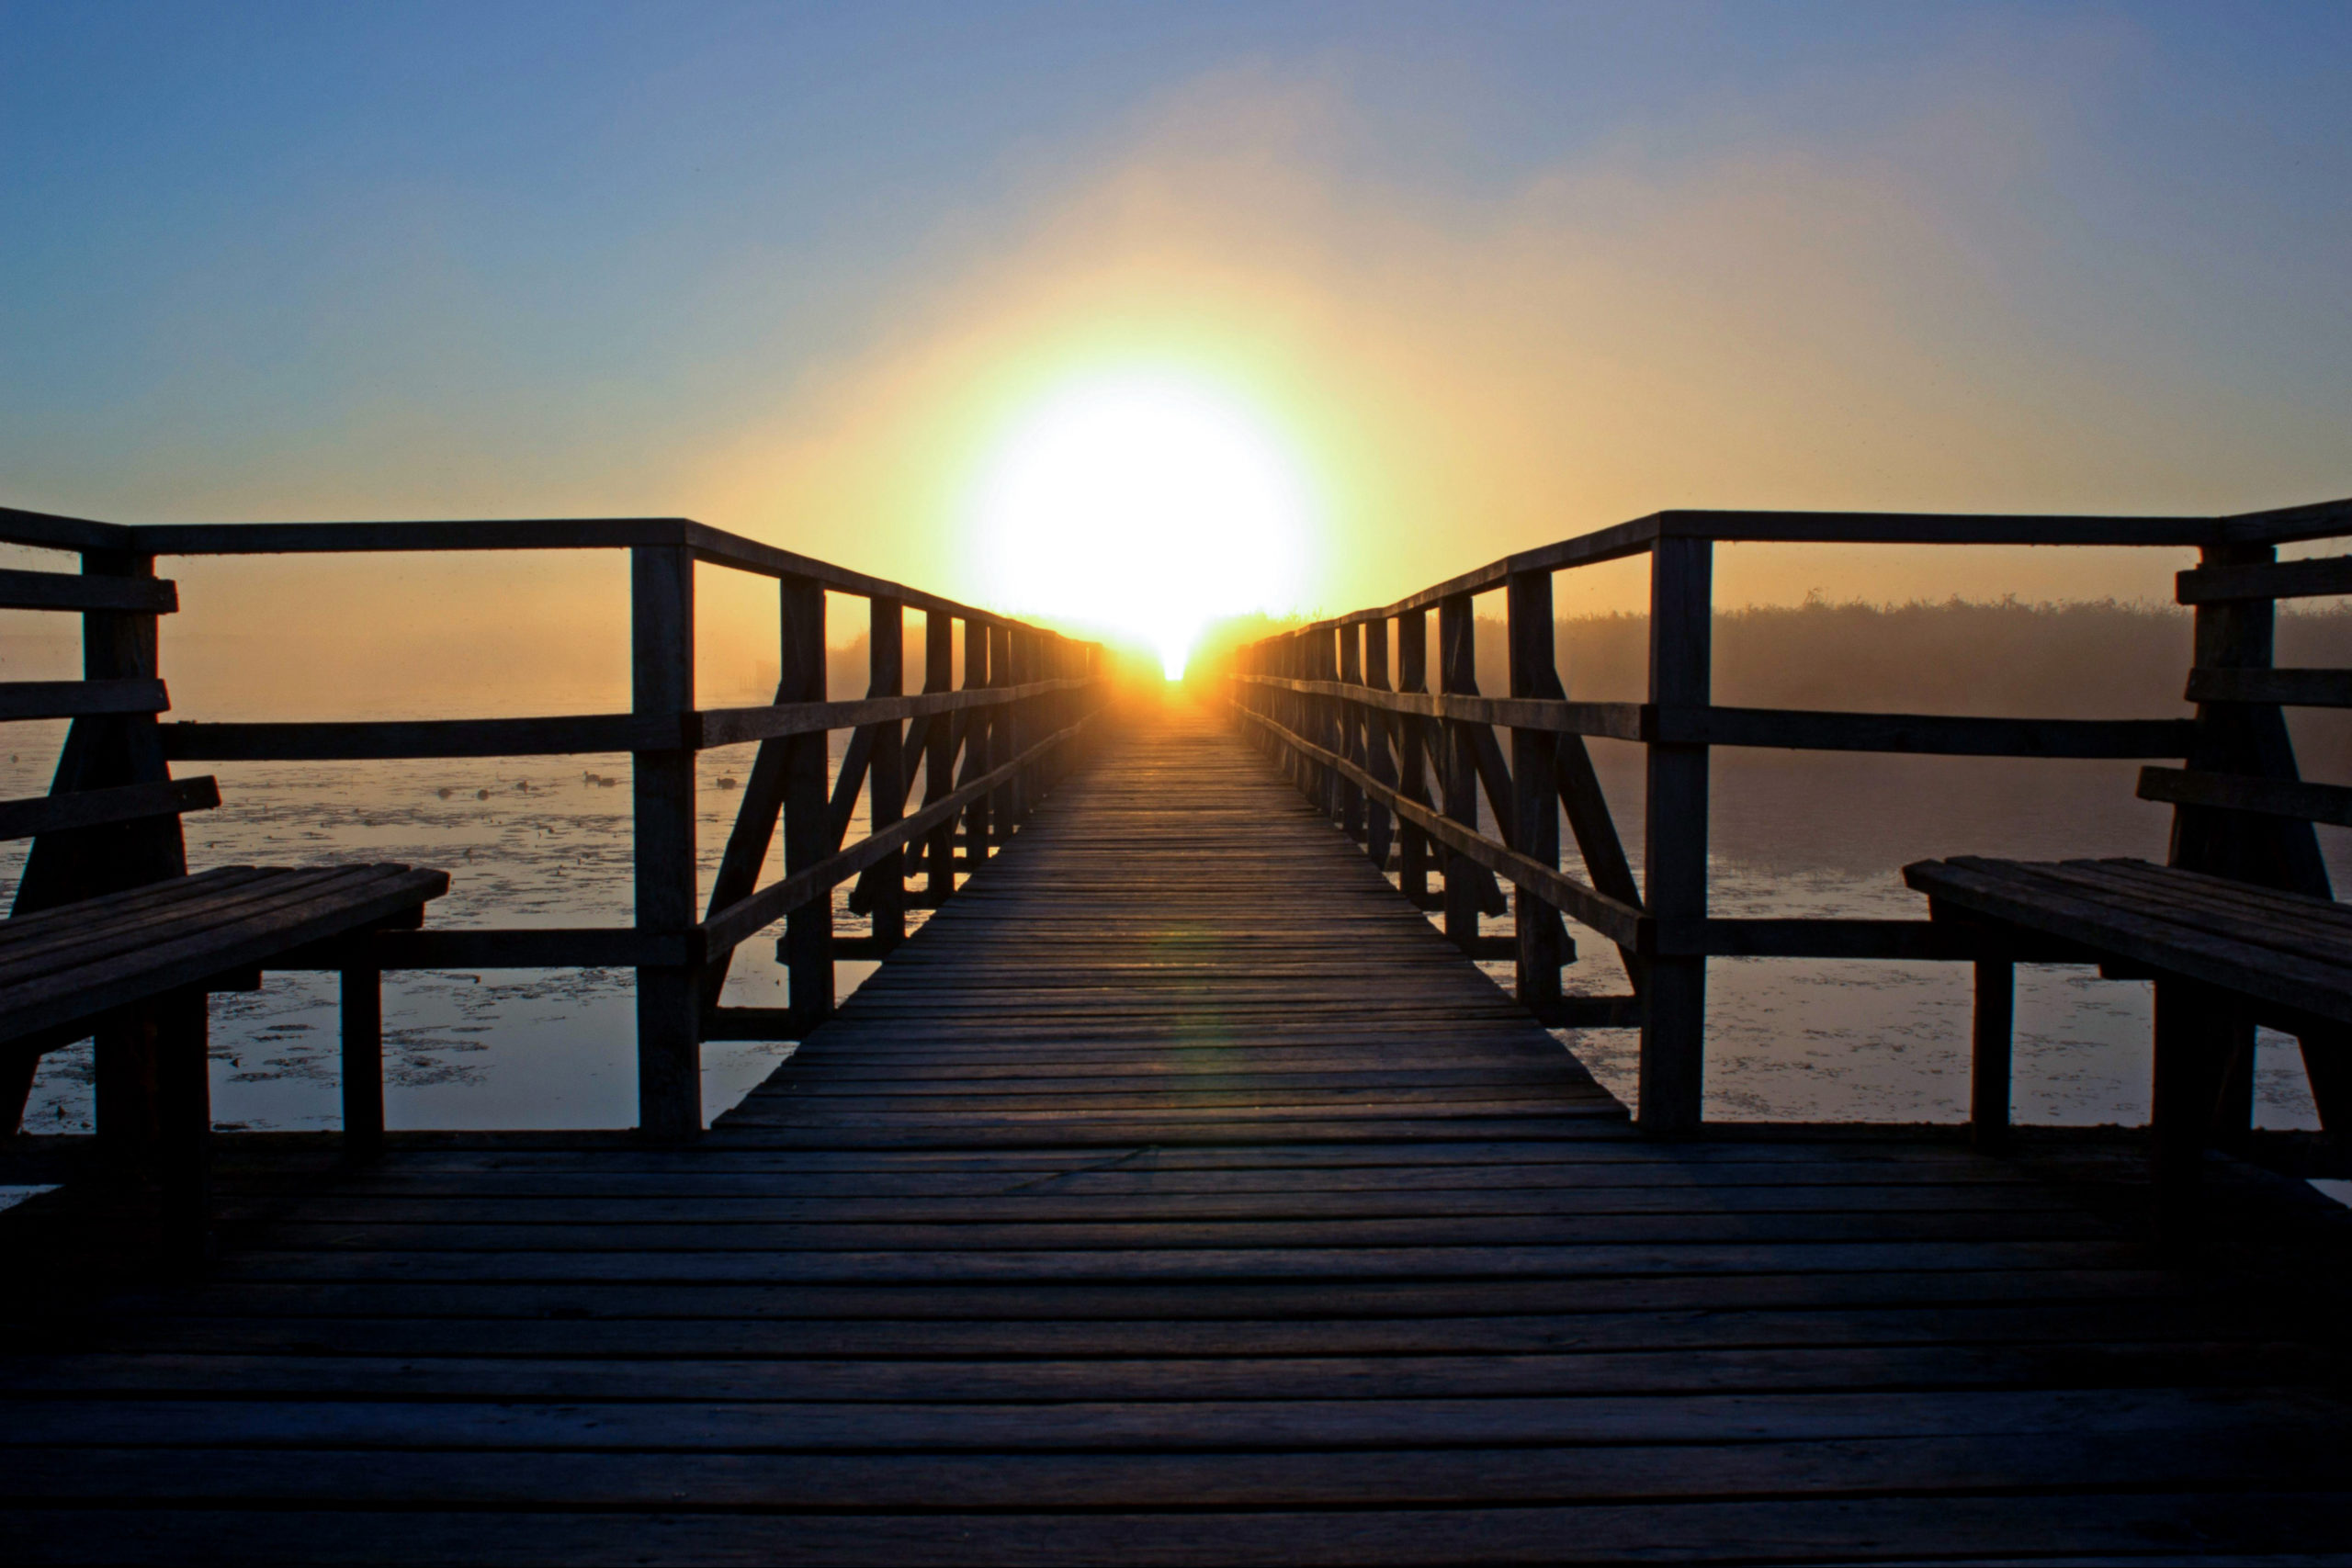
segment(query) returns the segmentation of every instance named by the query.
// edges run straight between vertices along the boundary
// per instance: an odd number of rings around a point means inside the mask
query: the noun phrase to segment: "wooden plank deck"
[[[380,1167],[329,1184],[243,1237],[203,1286],[131,1291],[20,1323],[0,1364],[0,1537],[10,1562],[950,1563],[2352,1560],[2352,1428],[2334,1353],[2284,1300],[2165,1268],[2134,1214],[1951,1143],[1887,1134],[1648,1142],[1564,1050],[1464,961],[1259,758],[1206,719],[1180,709],[1125,733],[778,1073],[692,1149],[659,1151],[598,1136],[395,1141]]]

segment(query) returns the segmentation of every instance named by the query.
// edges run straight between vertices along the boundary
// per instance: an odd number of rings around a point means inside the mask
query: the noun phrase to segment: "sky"
[[[2324,5],[0,5],[0,502],[121,521],[678,513],[927,588],[1021,610],[1041,579],[1003,544],[1001,477],[1073,398],[1211,403],[1282,476],[1298,547],[1238,593],[1328,612],[1384,601],[1510,551],[1674,506],[2213,513],[2352,494],[2352,6]],[[349,626],[352,593],[383,613],[565,626],[615,602],[608,564],[178,568],[209,626]],[[1739,549],[1722,552],[1718,599],[2165,596],[2177,560],[2154,552]],[[1141,475],[1115,566],[1135,581],[1214,581],[1231,537],[1165,525],[1147,501],[1201,465],[1172,448],[1160,479]],[[1637,570],[1564,576],[1568,609],[1638,604]],[[1127,516],[1115,484],[1069,502]]]

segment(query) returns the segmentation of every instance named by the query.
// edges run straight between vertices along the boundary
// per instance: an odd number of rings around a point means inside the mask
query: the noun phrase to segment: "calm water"
[[[630,917],[628,757],[503,762],[217,764],[224,807],[187,818],[192,866],[364,857],[449,867],[454,889],[430,909],[435,926],[626,924]],[[1921,916],[1924,902],[1900,885],[1903,863],[1941,853],[2163,855],[2167,812],[2132,800],[2131,764],[1720,753],[1715,765],[1713,904],[1718,915]],[[1963,964],[1718,959],[1711,966],[1707,1113],[1719,1119],[1958,1120],[1965,1115],[1969,971]],[[398,974],[385,977],[388,1117],[396,1128],[628,1126],[636,1112],[628,972],[560,970]],[[2138,1122],[2145,1120],[2149,999],[2145,984],[2104,982],[2087,969],[2029,966],[2019,971],[2017,1117],[2042,1123]],[[261,992],[213,999],[214,1105],[224,1127],[332,1128],[338,1119],[334,977],[270,975]],[[86,1131],[90,1124],[89,1057],[86,1045],[47,1057],[27,1114],[30,1131]],[[2266,1036],[2257,1066],[2258,1117],[2266,1126],[2316,1126],[2292,1041]],[[705,1046],[705,1108],[715,1116],[773,1070],[789,1046],[716,1043]],[[706,894],[739,796],[721,783],[749,772],[748,746],[701,758],[702,874]],[[740,949],[725,996],[729,1005],[782,1006],[786,987],[769,937]],[[1595,1031],[1562,1036],[1621,1097],[1633,1095],[1635,1035]],[[1598,761],[1638,865],[1639,759],[1632,748],[1603,747]],[[43,790],[56,740],[25,729],[0,781],[11,797]],[[1572,989],[1622,990],[1623,977],[1607,943],[1581,931]],[[851,991],[873,965],[842,964],[837,987]],[[1487,967],[1508,986],[1508,964]]]

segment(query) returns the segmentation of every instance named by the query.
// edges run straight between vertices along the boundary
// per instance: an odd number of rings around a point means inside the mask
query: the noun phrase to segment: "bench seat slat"
[[[448,887],[447,873],[388,863],[293,871],[263,867],[259,879],[240,882],[223,893],[210,888],[165,905],[193,918],[191,922],[153,921],[157,910],[151,901],[141,906],[146,937],[127,952],[118,946],[77,963],[0,985],[0,1040],[11,1040],[96,1016],[108,1009],[195,984],[223,971],[262,963],[294,947],[357,931],[413,910]],[[101,898],[44,913],[48,916],[72,916],[93,927],[104,924],[116,899]],[[187,878],[173,886],[204,882],[205,878]],[[14,922],[0,922],[2,940]]]
[[[2116,887],[2143,897],[2179,902],[2185,908],[2205,908],[2290,929],[2298,941],[2338,944],[2352,950],[2352,920],[2343,917],[2352,911],[2332,904],[2318,912],[2305,909],[2280,910],[2273,900],[2275,891],[2245,884],[2223,884],[2218,887],[2143,879],[2120,871],[2109,874]],[[2161,874],[2164,868],[2149,867]]]
[[[263,876],[225,893],[142,911],[119,925],[110,917],[91,920],[79,939],[59,932],[45,940],[37,952],[21,955],[0,949],[0,994],[51,975],[86,968],[121,955],[238,921],[266,918],[272,911],[318,898],[331,898],[361,892],[381,877],[369,876],[370,867],[311,868],[283,877]]]
[[[2192,889],[2198,897],[2267,909],[2278,908],[2281,897],[2289,899],[2295,918],[2352,934],[2352,906],[2280,892],[2238,880],[2180,868],[2159,866],[2137,860],[2114,859],[2090,863],[2066,863],[2096,864],[2111,874],[2127,879],[2163,897],[2171,897],[2182,889]]]
[[[108,896],[121,911],[183,897],[183,889],[199,885],[226,886],[265,874],[262,869],[250,866],[230,866],[176,878],[162,880]],[[0,923],[0,932],[7,941],[27,941],[35,932],[56,928],[74,928],[81,923],[74,913],[75,904],[64,904],[14,915]]]
[[[2247,887],[2275,915],[2256,920],[2245,902],[2227,903],[2208,885],[2216,880],[2131,862],[2030,863],[1958,857],[1905,867],[1905,883],[1934,899],[1937,908],[1995,919],[2308,1014],[2352,1024],[2352,961],[2316,958],[2295,949],[2334,938],[2340,906],[2298,895]],[[2100,866],[2133,868],[2108,874],[2132,879],[2129,886],[2099,886],[2091,873]],[[2323,932],[2315,939],[2307,929],[2286,946],[2278,934],[2296,928],[2306,921]],[[2232,932],[2264,932],[2253,941]]]
[[[200,924],[207,912],[216,920],[232,918],[257,900],[282,902],[349,874],[342,868],[308,868],[286,874],[254,868],[253,874],[226,888],[208,890],[204,895],[146,899],[130,908],[109,907],[102,912],[83,908],[79,919],[47,922],[39,932],[17,933],[13,920],[0,925],[0,986],[125,951]]]
[[[2352,934],[2250,901],[2225,900],[2192,886],[2165,889],[2131,879],[2099,875],[2095,864],[2064,863],[2048,870],[2050,878],[2098,897],[2119,899],[2177,925],[2352,968]],[[2151,908],[2151,897],[2165,901]]]

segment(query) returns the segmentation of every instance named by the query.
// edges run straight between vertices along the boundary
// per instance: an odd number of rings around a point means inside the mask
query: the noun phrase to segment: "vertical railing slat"
[[[989,772],[1010,761],[1018,752],[1017,731],[1010,705],[991,707]],[[993,688],[1010,686],[1014,682],[1012,628],[993,624],[988,628],[989,684]],[[1010,780],[992,792],[990,813],[993,842],[1002,845],[1011,836],[1018,825],[1018,788]]]
[[[828,732],[792,736],[785,762],[783,807],[786,870],[788,874],[814,865],[831,852]],[[817,702],[826,700],[826,598],[821,585],[811,579],[786,577],[780,580],[780,701]],[[783,949],[787,974],[788,998],[797,1028],[805,1031],[831,1015],[833,1000],[832,906],[830,897],[808,903],[788,914]]]
[[[908,787],[904,761],[905,723],[891,719],[875,727],[868,776],[869,832],[881,832],[901,819]],[[902,695],[904,684],[904,605],[896,600],[876,596],[869,601],[869,695],[879,697]],[[905,937],[904,882],[897,857],[880,866],[871,883],[871,926],[876,953],[886,953]]]
[[[968,783],[990,770],[992,710],[978,706],[965,710],[967,723],[963,782]],[[990,684],[990,633],[986,622],[968,618],[965,624],[964,690],[981,690]],[[990,795],[984,794],[968,805],[964,814],[967,860],[969,869],[976,869],[987,857],[992,829]]]
[[[956,715],[936,715],[927,730],[924,757],[926,806],[941,801],[952,792]],[[937,610],[926,612],[924,692],[944,693],[954,689],[954,618]],[[928,878],[927,901],[935,906],[952,896],[955,889],[954,864],[955,821],[949,820],[933,829],[926,840]]]
[[[1368,709],[1365,714],[1366,767],[1373,779],[1394,789],[1397,784],[1394,740],[1399,716],[1382,710]],[[1368,687],[1384,692],[1390,689],[1387,620],[1376,617],[1363,625],[1363,676]],[[1394,837],[1394,820],[1386,804],[1375,800],[1366,802],[1365,844],[1369,859],[1385,874]]]
[[[1449,595],[1439,602],[1440,686],[1447,694],[1476,693],[1475,631],[1472,597],[1466,593]],[[1443,816],[1477,831],[1477,788],[1476,740],[1466,721],[1442,720],[1445,764],[1441,781]],[[1457,854],[1444,853],[1444,926],[1447,936],[1467,950],[1478,935],[1483,869]]]
[[[1552,577],[1548,569],[1513,573],[1507,581],[1506,603],[1510,693],[1515,699],[1549,697],[1559,686],[1555,659]],[[1510,765],[1519,852],[1548,867],[1557,868],[1560,852],[1559,809],[1555,761],[1558,748],[1555,737],[1546,730],[1513,729]],[[1556,911],[1523,888],[1512,889],[1517,953],[1516,983],[1519,998],[1539,1014],[1561,998],[1561,970],[1566,955],[1563,928]]]
[[[1709,753],[1705,745],[1647,745],[1645,832],[1647,911],[1666,929],[1696,935],[1707,908]],[[1696,954],[1676,954],[1649,960],[1639,1069],[1638,1118],[1645,1130],[1669,1133],[1691,1130],[1702,1122],[1706,959]],[[1650,702],[1659,705],[1704,705],[1711,701],[1712,638],[1712,540],[1670,536],[1657,539],[1652,553]]]
[[[641,932],[682,939],[695,924],[695,751],[680,744],[633,755],[635,924]],[[638,546],[631,553],[633,710],[639,716],[661,718],[683,741],[684,724],[694,706],[694,562],[691,551],[680,547]],[[639,1128],[650,1138],[689,1138],[702,1128],[699,1048],[702,1001],[699,974],[694,965],[660,965],[637,970],[637,1005]]]
[[[1396,729],[1399,746],[1399,791],[1404,796],[1418,803],[1430,804],[1427,760],[1430,749],[1425,737],[1430,722],[1419,716],[1399,715]],[[1407,693],[1427,693],[1427,612],[1417,610],[1401,614],[1396,620],[1397,662],[1396,690]],[[1428,908],[1430,900],[1428,874],[1432,858],[1426,835],[1409,824],[1400,826],[1400,889],[1418,908]]]

